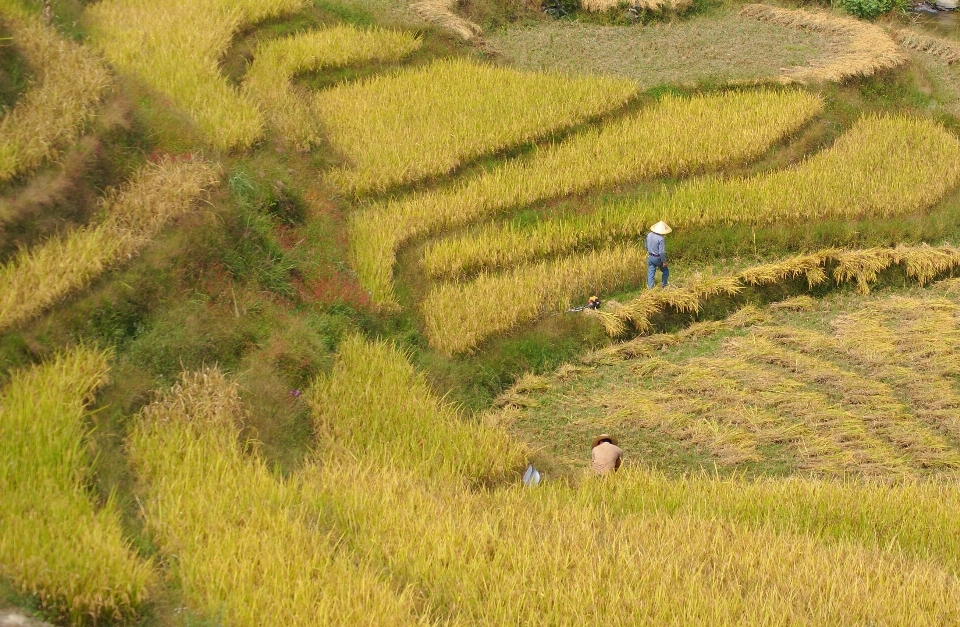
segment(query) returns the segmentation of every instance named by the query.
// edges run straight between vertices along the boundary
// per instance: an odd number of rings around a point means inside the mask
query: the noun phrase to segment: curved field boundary
[[[638,87],[633,81],[604,77],[569,77],[557,73],[525,72],[453,58],[321,91],[315,95],[316,111],[333,146],[349,160],[349,165],[332,171],[330,179],[359,196],[447,173],[467,161],[502,149],[530,142],[620,108],[637,93]]]
[[[182,162],[164,161],[143,167],[132,180],[102,200],[105,217],[101,223],[76,230],[19,253],[10,262],[0,267],[0,330],[20,323],[39,313],[73,291],[80,289],[109,268],[132,257],[157,236],[166,223],[188,211],[205,190],[216,184],[220,177],[217,166],[202,161]]]
[[[482,28],[476,24],[455,14],[454,9],[458,0],[423,0],[409,4],[412,9],[425,20],[455,33],[463,39],[468,41],[483,34]]]
[[[779,80],[784,83],[795,83],[838,82],[855,77],[870,76],[880,71],[896,67],[906,62],[908,58],[898,47],[895,41],[880,27],[853,18],[836,16],[828,13],[803,10],[791,10],[760,4],[748,4],[741,11],[742,15],[797,28],[805,28],[831,35],[839,35],[848,38],[847,47],[821,64],[787,69]]]
[[[411,626],[419,624],[414,618],[413,597],[393,588],[340,544],[337,534],[318,523],[315,513],[302,506],[298,487],[274,475],[253,444],[241,440],[240,426],[246,413],[239,397],[239,387],[214,368],[185,374],[170,392],[144,409],[127,445],[137,474],[143,518],[171,577],[175,580],[191,613],[235,627],[260,627],[266,623],[296,627],[324,625]]]
[[[493,225],[474,235],[429,243],[422,262],[426,273],[437,278],[452,278],[479,271],[487,271],[571,251],[613,239],[633,238],[661,219],[678,228],[699,228],[742,223],[759,225],[831,217],[849,218],[904,215],[928,209],[960,182],[960,142],[943,128],[926,120],[883,116],[863,118],[827,150],[785,170],[745,178],[693,180],[642,203],[615,202],[599,208],[594,213],[547,219],[529,226]]]
[[[960,43],[936,37],[930,36],[904,29],[893,31],[893,37],[901,46],[938,57],[949,64],[953,64],[960,60]]]
[[[383,61],[396,61],[418,49],[423,44],[419,37],[403,32],[383,30],[361,30],[348,25],[338,25],[333,27],[261,43],[244,80],[243,91],[261,105],[270,123],[303,151],[321,140],[320,123],[312,112],[308,97],[295,89],[291,83],[292,78],[298,73],[376,60]]]
[[[122,533],[119,510],[112,498],[98,508],[97,498],[89,489],[91,476],[85,408],[96,389],[105,382],[110,354],[80,347],[64,353],[39,366],[14,373],[8,385],[0,393],[0,497],[3,503],[0,513],[0,573],[22,593],[37,595],[45,610],[75,625],[87,620],[119,620],[132,617],[143,602],[154,579],[152,565],[139,559]]]
[[[487,338],[535,320],[547,313],[565,310],[574,298],[580,298],[589,292],[600,293],[642,283],[646,275],[646,252],[644,248],[622,246],[515,268],[498,275],[481,275],[471,282],[440,284],[426,297],[421,311],[430,345],[447,355],[471,351]],[[596,314],[610,335],[621,335],[627,332],[644,333],[653,328],[652,319],[665,312],[697,313],[705,300],[718,296],[734,297],[748,286],[769,285],[803,277],[811,288],[828,280],[827,268],[837,283],[855,282],[865,294],[881,272],[894,265],[903,265],[908,275],[923,285],[939,275],[960,268],[960,248],[919,246],[854,250],[825,250],[747,269],[736,275],[696,277],[685,287],[647,290],[631,301],[613,306]]]
[[[100,59],[87,48],[64,39],[54,29],[31,17],[6,19],[11,28],[13,43],[36,75],[35,82],[29,86],[18,102],[0,121],[0,184],[43,163],[58,156],[61,149],[76,141],[85,123],[93,117],[106,90],[111,82],[109,72]]]
[[[119,71],[136,75],[152,88],[168,96],[179,106],[191,114],[210,143],[221,150],[249,147],[261,137],[264,119],[256,105],[230,85],[220,71],[218,61],[228,48],[234,34],[244,27],[265,19],[296,11],[306,6],[305,0],[103,0],[85,9],[93,43],[101,48],[107,58]]]
[[[393,267],[398,249],[413,238],[461,226],[525,205],[629,181],[666,175],[679,177],[725,164],[755,159],[772,145],[795,132],[821,111],[824,104],[818,97],[798,91],[774,92],[761,90],[732,92],[684,98],[670,96],[632,116],[582,133],[557,144],[542,147],[529,158],[509,161],[496,169],[448,188],[373,206],[351,217],[351,261],[362,285],[371,292],[374,301],[384,307],[396,307],[393,291]]]
[[[358,336],[352,336],[340,345],[337,363],[331,375],[318,377],[307,396],[318,431],[325,442],[336,444],[326,458],[344,448],[348,460],[360,455],[367,464],[406,469],[425,476],[464,479],[471,482],[493,482],[505,480],[524,466],[525,449],[502,431],[467,419],[452,405],[436,397],[421,374],[416,371],[406,355],[388,342],[369,342]]]

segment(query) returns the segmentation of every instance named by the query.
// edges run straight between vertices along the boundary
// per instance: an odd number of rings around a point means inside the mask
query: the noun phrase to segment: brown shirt
[[[623,452],[621,448],[609,442],[602,442],[592,449],[591,458],[593,471],[599,475],[605,474],[615,470],[619,467]]]

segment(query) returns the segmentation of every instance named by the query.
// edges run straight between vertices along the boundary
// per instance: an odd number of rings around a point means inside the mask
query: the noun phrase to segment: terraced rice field
[[[646,250],[641,246],[621,246],[552,261],[520,266],[500,274],[479,276],[471,282],[439,284],[423,303],[422,313],[431,347],[448,354],[471,351],[487,338],[550,314],[562,313],[576,299],[583,303],[590,293],[607,293],[641,284],[646,276]],[[612,336],[621,336],[629,330],[642,334],[651,330],[651,318],[667,312],[698,313],[704,301],[717,296],[736,296],[749,286],[770,286],[802,277],[810,288],[828,281],[827,266],[832,265],[831,276],[837,285],[854,281],[859,291],[866,294],[880,273],[895,265],[903,265],[907,275],[922,285],[960,266],[960,253],[956,248],[919,246],[855,250],[826,250],[743,269],[737,275],[693,275],[679,288],[647,290],[625,303],[610,303],[602,310],[591,312]]]
[[[318,92],[315,97],[316,113],[325,125],[331,142],[351,163],[349,167],[333,171],[332,179],[357,195],[446,173],[472,158],[546,137],[602,114],[616,110],[637,93],[636,86],[627,81],[605,77],[569,78],[558,74],[526,73],[460,60],[448,60]]]
[[[202,160],[178,162],[167,160],[144,166],[130,182],[106,195],[102,201],[103,220],[97,224],[78,229],[19,252],[13,259],[0,267],[0,330],[19,324],[59,301],[70,293],[83,287],[108,269],[130,259],[155,238],[168,222],[190,210],[203,193],[220,181],[218,168]]]
[[[232,625],[260,625],[265,614],[291,625],[342,623],[373,625],[413,625],[411,597],[396,594],[372,569],[338,550],[336,536],[316,526],[313,514],[299,497],[297,486],[274,476],[255,450],[250,454],[240,440],[240,429],[245,411],[239,400],[238,387],[213,368],[202,372],[184,374],[178,384],[162,398],[144,409],[129,445],[140,485],[145,523],[161,551],[169,573],[181,587],[189,609],[197,616],[218,616]]]
[[[932,105],[901,48],[883,27],[830,13],[752,5],[694,17],[772,37],[756,49],[780,47],[720,89],[696,89],[663,69],[649,94],[629,78],[511,69],[479,37],[483,25],[507,18],[505,4],[435,0],[111,0],[43,6],[0,0],[0,12],[19,49],[0,57],[0,87],[20,98],[0,123],[0,185],[24,207],[22,226],[56,205],[51,181],[69,179],[77,196],[101,204],[91,223],[21,250],[0,271],[0,603],[34,608],[39,618],[68,625],[348,625],[442,627],[585,624],[671,626],[960,625],[960,278],[960,247],[900,234],[908,220],[957,221],[960,150],[952,119]],[[857,223],[879,247],[815,250],[788,241],[772,259],[717,258],[724,271],[678,272],[671,287],[632,292],[647,275],[640,233],[662,218],[681,232],[741,238],[746,230]],[[624,468],[600,480],[587,468],[591,436],[613,432],[626,452]],[[171,223],[207,200],[209,219],[192,221],[190,235],[165,238],[162,263],[140,253]],[[39,171],[90,129],[91,162]],[[952,63],[957,50],[917,33],[895,35],[902,45]],[[537,31],[565,42],[609,27],[543,22]],[[667,22],[630,29],[637,39],[693,26]],[[376,21],[387,15],[419,15],[440,30]],[[90,126],[109,87],[116,123]],[[610,21],[622,8],[590,0],[591,21]],[[605,301],[600,311],[564,312],[593,293]],[[543,483],[524,487],[519,478],[531,462],[542,470]],[[297,80],[306,71],[328,87],[312,92]],[[24,90],[15,83],[22,64],[38,78]],[[213,194],[224,167],[231,171],[229,189]],[[761,65],[768,85],[745,84]],[[692,55],[713,53],[684,36]],[[534,322],[559,312],[572,320]]]
[[[230,85],[220,71],[218,62],[229,46],[233,37],[240,29],[266,19],[293,12],[306,6],[303,0],[107,0],[91,6],[85,13],[90,25],[92,41],[119,71],[130,74],[172,99],[177,105],[190,113],[210,144],[221,150],[248,148],[262,136],[264,122],[263,114],[252,101]]]
[[[16,16],[19,12],[0,6],[0,19],[6,17],[11,28],[12,42],[34,72],[34,79],[12,109],[0,118],[0,185],[56,157],[79,138],[85,124],[93,118],[111,81],[107,68],[90,49],[65,39],[52,28],[29,15]]]
[[[779,141],[792,134],[823,109],[819,98],[797,91],[747,91],[685,98],[667,97],[635,114],[574,136],[562,142],[543,147],[528,158],[507,161],[502,166],[449,187],[375,205],[354,216],[351,227],[351,257],[359,279],[377,303],[388,307],[394,304],[393,269],[397,249],[412,238],[458,227],[528,204],[625,182],[664,176],[682,176],[727,164],[751,160]]]
[[[591,213],[549,218],[525,227],[495,224],[473,235],[429,243],[422,262],[427,273],[438,278],[453,278],[481,270],[491,270],[588,247],[613,239],[629,239],[645,232],[648,226],[662,219],[679,228],[702,229],[741,223],[757,225],[791,223],[827,218],[888,217],[924,211],[942,198],[960,179],[960,142],[943,128],[922,120],[888,117],[864,118],[830,148],[788,169],[746,178],[697,178],[638,203],[611,202]],[[944,165],[936,161],[938,155],[948,155]]]
[[[790,312],[791,306],[752,316],[746,323],[705,323],[674,335],[644,337],[606,351],[614,362],[559,384],[541,384],[549,393],[533,393],[529,406],[515,420],[522,430],[539,423],[538,415],[569,415],[566,405],[598,408],[582,420],[556,426],[571,436],[582,429],[612,430],[623,434],[640,451],[640,439],[665,437],[677,445],[673,455],[691,455],[727,468],[777,467],[784,471],[829,475],[916,476],[956,472],[960,466],[960,431],[954,415],[960,401],[952,379],[958,365],[955,356],[960,330],[960,307],[936,285],[915,295],[863,299],[849,298],[839,310],[825,311],[826,305],[809,303],[810,313]],[[710,347],[696,351],[697,343]]]
[[[120,513],[113,498],[98,504],[99,497],[90,489],[92,459],[87,449],[89,432],[84,408],[106,380],[110,353],[80,347],[56,356],[39,366],[17,372],[0,392],[0,436],[4,444],[0,451],[0,492],[4,505],[0,510],[0,574],[22,593],[35,595],[52,614],[63,620],[122,620],[134,615],[149,596],[156,579],[151,563],[138,558],[121,526]]]
[[[312,113],[309,95],[296,89],[291,83],[295,74],[373,61],[397,61],[418,49],[423,41],[410,33],[384,30],[363,30],[348,26],[335,26],[328,28],[264,42],[258,46],[254,59],[244,78],[244,92],[252,97],[267,114],[269,122],[284,136],[293,142],[298,149],[305,150],[321,141],[321,122]]]

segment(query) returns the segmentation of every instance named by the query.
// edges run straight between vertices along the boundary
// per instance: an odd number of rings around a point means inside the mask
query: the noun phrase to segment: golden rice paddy
[[[296,89],[290,82],[298,73],[372,61],[396,61],[421,47],[422,40],[407,32],[382,30],[363,30],[347,25],[339,25],[264,42],[258,46],[254,59],[245,76],[243,90],[261,105],[272,125],[284,136],[293,141],[297,148],[304,150],[320,142],[320,122],[313,114],[309,96]]]
[[[110,353],[81,347],[64,352],[36,367],[14,373],[8,384],[0,392],[0,496],[4,502],[0,510],[0,573],[21,593],[33,595],[56,617],[78,623],[87,620],[124,620],[134,615],[149,596],[155,580],[152,564],[139,558],[124,534],[117,505],[111,497],[98,505],[99,497],[90,490],[92,458],[87,448],[89,432],[84,409],[96,391],[106,381]]]
[[[317,92],[315,99],[316,111],[334,148],[343,154],[350,165],[332,172],[332,180],[359,195],[449,172],[466,161],[502,149],[532,141],[619,108],[637,93],[637,86],[628,81],[602,77],[574,78],[552,73],[526,73],[463,60],[447,60]]]
[[[460,226],[528,204],[624,182],[660,176],[684,176],[727,163],[752,160],[775,143],[795,132],[823,109],[820,98],[798,91],[741,91],[684,98],[669,96],[631,116],[584,132],[559,143],[543,147],[528,158],[508,161],[503,166],[445,189],[423,193],[373,206],[353,216],[351,228],[351,258],[359,279],[378,304],[395,307],[393,288],[393,266],[397,249],[410,239]]]
[[[607,240],[635,237],[661,218],[679,228],[707,228],[742,223],[760,225],[828,218],[886,217],[911,214],[927,209],[942,198],[960,179],[960,142],[942,127],[924,120],[887,116],[863,118],[829,148],[790,168],[752,177],[695,179],[640,203],[615,201],[586,214],[548,218],[529,226],[493,225],[475,234],[428,243],[422,263],[427,274],[439,278],[452,278],[480,270],[491,270],[588,247]],[[937,159],[946,154],[948,161],[942,164]]]
[[[179,106],[191,114],[211,145],[222,150],[247,148],[260,138],[264,123],[263,115],[253,102],[228,83],[218,67],[219,59],[226,51],[234,34],[242,28],[271,17],[293,12],[305,6],[304,0],[104,0],[88,7],[85,12],[90,27],[92,40],[118,71],[136,76],[151,88],[168,96]]]
[[[35,74],[35,79],[11,110],[0,119],[0,183],[35,168],[44,162],[56,158],[61,151],[77,140],[85,124],[94,117],[100,101],[111,82],[109,73],[100,59],[87,48],[62,37],[51,27],[30,15],[8,20],[12,35],[12,41]]]

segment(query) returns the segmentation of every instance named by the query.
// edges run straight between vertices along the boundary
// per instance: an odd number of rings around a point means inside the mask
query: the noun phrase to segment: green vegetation
[[[960,471],[959,302],[960,198],[956,189],[960,100],[950,43],[926,25],[870,24],[833,11],[645,0],[637,11],[584,2],[575,22],[545,16],[539,0],[101,0],[1,0],[0,41],[0,144],[16,146],[16,173],[0,176],[0,528],[0,603],[56,624],[110,627],[227,627],[264,624],[475,625],[600,623],[616,625],[940,625],[960,622],[956,479]],[[646,258],[636,232],[667,218],[673,288],[642,291]],[[587,476],[590,437],[612,430],[626,451],[625,469],[601,482]],[[605,304],[599,312],[565,311],[596,292]],[[528,462],[544,474],[536,489],[519,485]],[[57,107],[32,106],[56,91]]]

